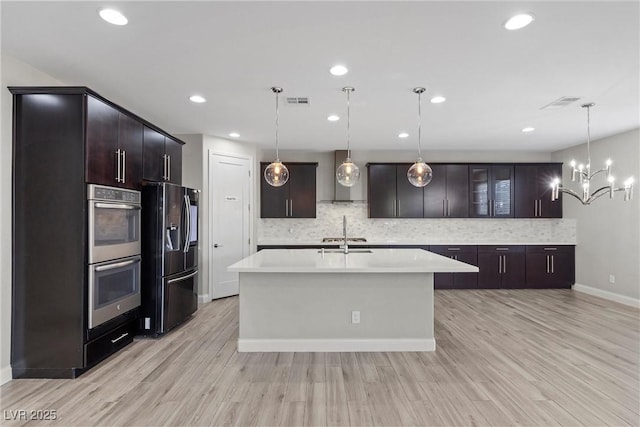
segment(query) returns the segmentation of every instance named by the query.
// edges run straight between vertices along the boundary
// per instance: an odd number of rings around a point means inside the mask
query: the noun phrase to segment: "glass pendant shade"
[[[264,178],[267,183],[272,186],[277,187],[283,186],[288,181],[289,177],[289,172],[286,166],[277,159],[271,163],[265,168],[264,173]]]
[[[339,183],[340,184],[346,187],[351,187],[356,184],[360,176],[360,172],[359,168],[356,164],[352,162],[350,158],[346,158],[344,162],[337,168],[336,174],[336,178]]]
[[[416,162],[410,167],[407,173],[407,177],[409,181],[413,186],[418,187],[423,187],[430,183],[432,179],[432,170],[430,166],[424,162],[423,162],[422,158],[418,158]]]

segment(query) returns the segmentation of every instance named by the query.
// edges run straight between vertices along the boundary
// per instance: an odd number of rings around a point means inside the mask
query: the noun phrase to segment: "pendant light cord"
[[[276,97],[276,128],[275,134],[276,150],[276,162],[279,162],[279,151],[278,147],[279,135],[279,92],[275,91]]]
[[[588,160],[587,169],[587,174],[590,178],[591,157],[590,156],[590,111],[591,105],[587,105],[587,143],[588,157],[587,162]]]
[[[351,89],[347,89],[346,91],[347,95],[347,158],[351,159],[350,144],[350,95]]]
[[[418,157],[421,158],[421,95],[422,91],[418,91],[418,116],[419,120],[418,127]]]

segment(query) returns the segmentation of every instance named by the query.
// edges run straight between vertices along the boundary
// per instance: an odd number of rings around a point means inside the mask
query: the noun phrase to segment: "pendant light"
[[[275,161],[269,164],[264,171],[264,177],[266,182],[270,185],[276,187],[284,186],[289,178],[289,172],[286,166],[280,162],[278,148],[278,141],[279,133],[278,135],[279,121],[279,94],[284,90],[279,87],[272,87],[271,89],[274,94],[275,92],[276,108],[275,135],[276,157]]]
[[[337,168],[336,177],[338,183],[346,187],[351,187],[356,184],[359,179],[360,175],[359,167],[351,161],[350,140],[350,93],[356,90],[352,87],[345,87],[341,90],[346,93],[347,97],[347,157],[341,165]]]
[[[425,187],[432,180],[432,170],[430,166],[424,162],[421,156],[421,95],[426,89],[422,87],[417,87],[413,89],[414,93],[418,94],[418,157],[416,161],[409,169],[407,173],[407,178],[412,185],[416,187]]]

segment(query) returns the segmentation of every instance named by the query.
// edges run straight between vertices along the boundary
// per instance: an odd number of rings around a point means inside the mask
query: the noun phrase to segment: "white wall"
[[[11,380],[10,357],[11,335],[11,279],[12,257],[11,249],[12,211],[12,111],[12,96],[6,87],[10,86],[49,85],[53,86],[64,84],[48,75],[14,58],[4,55],[0,58],[1,64],[1,72],[0,77],[2,89],[0,113],[1,117],[0,166],[0,308],[0,384]]]
[[[426,162],[488,162],[547,162],[551,161],[549,152],[517,151],[510,152],[498,151],[428,151],[423,153],[423,157]],[[335,179],[334,151],[318,152],[290,150],[280,150],[280,159],[285,162],[318,162],[317,179],[317,200],[322,201],[333,200]],[[361,178],[359,183],[352,187],[352,200],[363,201],[367,199],[367,175],[366,164],[370,162],[402,162],[411,163],[415,161],[417,153],[412,150],[374,150],[370,151],[352,151],[352,159],[360,168]],[[260,161],[272,161],[274,154],[272,149],[261,150]]]
[[[209,153],[237,155],[253,159],[253,166],[254,176],[259,170],[257,163],[258,153],[255,145],[198,134],[199,135],[176,135],[187,143],[183,148],[183,185],[195,188],[201,189],[200,210],[201,211],[199,228],[200,232],[199,259],[199,302],[210,302],[209,288],[210,280],[210,248],[211,244],[210,235],[210,206],[209,193],[210,189],[209,174]],[[257,208],[257,193],[254,180],[251,190],[252,194],[251,206],[253,213],[251,220],[251,238],[253,250],[255,250],[256,235],[255,220],[259,215]]]
[[[576,271],[576,283],[587,286],[601,293],[602,291],[633,299],[637,302],[640,297],[640,200],[638,181],[640,174],[640,131],[636,129],[591,143],[591,157],[594,167],[601,167],[608,157],[613,160],[612,173],[620,184],[629,176],[634,176],[636,183],[634,200],[624,203],[622,191],[615,194],[615,199],[611,200],[606,196],[596,201],[592,205],[584,206],[572,197],[563,197],[564,218],[575,218],[577,222]],[[573,159],[579,162],[587,163],[587,154],[586,143],[553,153],[552,160],[568,163]],[[579,192],[578,183],[570,182],[569,167],[564,167],[563,184]],[[615,284],[609,283],[609,275],[615,275]],[[596,182],[604,185],[605,179],[599,177]]]

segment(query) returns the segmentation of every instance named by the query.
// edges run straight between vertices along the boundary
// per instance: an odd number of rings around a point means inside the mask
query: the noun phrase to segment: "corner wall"
[[[577,223],[576,267],[576,289],[636,306],[640,304],[640,188],[638,181],[640,174],[640,131],[636,129],[591,143],[591,157],[594,168],[601,168],[608,157],[612,159],[612,174],[620,186],[629,175],[635,178],[634,200],[624,203],[622,192],[617,192],[613,201],[606,196],[585,207],[572,197],[563,197],[564,218],[575,218]],[[573,158],[578,162],[587,163],[587,144],[583,144],[552,153],[552,160],[568,164]],[[564,167],[563,184],[578,191],[579,184],[571,181],[569,167]],[[594,179],[598,186],[606,184],[605,178],[601,175]],[[610,284],[609,275],[615,275],[615,283]]]
[[[53,86],[62,85],[63,83],[48,75],[14,58],[4,55],[0,58],[1,64],[1,70],[0,77],[2,89],[0,109],[1,120],[0,149],[0,385],[11,380],[11,369],[10,365],[11,351],[11,317],[12,313],[11,294],[12,260],[12,146],[12,108],[13,102],[11,93],[7,90],[7,86],[43,86],[48,85]]]

